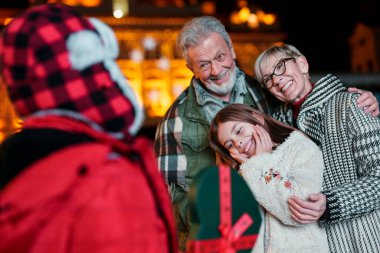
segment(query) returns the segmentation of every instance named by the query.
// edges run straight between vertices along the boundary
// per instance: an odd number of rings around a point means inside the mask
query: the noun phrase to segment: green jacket
[[[156,134],[155,147],[155,153],[158,159],[159,168],[167,181],[173,202],[180,242],[180,249],[184,250],[186,240],[190,225],[188,221],[188,197],[189,187],[194,177],[203,169],[215,165],[215,156],[210,148],[208,134],[209,136],[210,124],[202,107],[197,102],[196,93],[193,85],[190,85],[177,99],[170,108],[158,126]],[[244,103],[260,110],[266,113],[272,113],[272,109],[276,100],[268,96],[268,91],[261,89],[259,83],[251,76],[245,75],[245,81],[247,92],[244,97]]]

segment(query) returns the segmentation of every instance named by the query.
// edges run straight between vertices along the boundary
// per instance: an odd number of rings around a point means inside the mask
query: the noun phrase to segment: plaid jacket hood
[[[118,47],[116,39],[111,29],[100,21],[83,18],[77,13],[68,7],[61,5],[52,5],[48,4],[31,8],[16,18],[5,28],[0,43],[0,61],[2,68],[2,73],[10,96],[16,109],[21,117],[40,112],[68,115],[78,115],[96,123],[109,132],[114,133],[116,137],[129,139],[132,135],[136,133],[142,122],[141,108],[121,72],[114,61],[118,54]]]

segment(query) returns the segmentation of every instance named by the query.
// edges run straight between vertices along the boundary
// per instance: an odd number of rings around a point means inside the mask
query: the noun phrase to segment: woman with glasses
[[[323,188],[322,192],[309,195],[306,200],[293,195],[288,202],[292,217],[296,221],[303,224],[312,223],[318,221],[320,225],[326,227],[330,251],[335,252],[379,252],[380,246],[380,119],[366,114],[363,110],[359,108],[356,101],[358,94],[347,92],[346,88],[336,75],[329,74],[314,83],[310,80],[308,63],[306,57],[293,46],[285,44],[270,47],[259,56],[255,64],[256,78],[278,99],[285,102],[285,106],[279,108],[274,117],[291,124],[306,133],[322,150],[325,167],[323,174]]]

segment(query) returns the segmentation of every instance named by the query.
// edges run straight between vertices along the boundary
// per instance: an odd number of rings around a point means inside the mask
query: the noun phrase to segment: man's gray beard
[[[230,77],[228,81],[221,86],[212,82],[211,83],[209,82],[205,84],[206,89],[215,94],[219,96],[225,96],[230,94],[232,90],[235,85],[237,72],[236,70],[236,66],[234,66],[234,70],[232,71],[230,71]]]

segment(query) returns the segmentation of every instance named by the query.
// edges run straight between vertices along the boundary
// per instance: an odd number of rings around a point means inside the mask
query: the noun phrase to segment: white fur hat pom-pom
[[[84,30],[73,34],[71,34],[67,40],[67,50],[68,48],[70,62],[73,68],[79,71],[81,71],[97,63],[103,62],[104,58],[104,48],[102,44],[102,41],[98,34],[93,31],[88,30]]]

